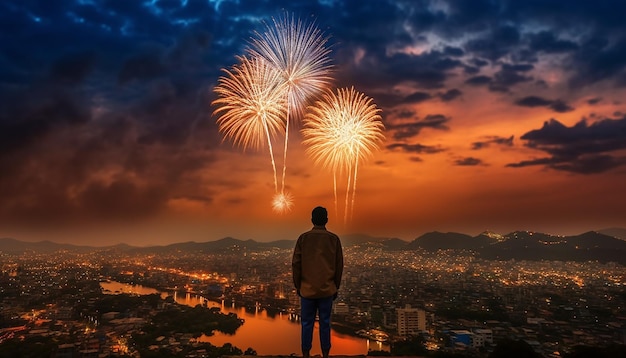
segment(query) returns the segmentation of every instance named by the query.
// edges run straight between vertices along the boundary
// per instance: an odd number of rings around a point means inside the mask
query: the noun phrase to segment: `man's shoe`
[[[303,358],[310,358],[310,351],[306,350],[308,351],[303,351]]]

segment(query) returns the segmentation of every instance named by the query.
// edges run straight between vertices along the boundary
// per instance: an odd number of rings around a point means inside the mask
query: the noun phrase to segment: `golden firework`
[[[350,186],[352,185],[352,196],[351,213],[354,207],[354,203],[359,162],[370,156],[374,150],[379,148],[384,139],[384,127],[380,114],[381,110],[374,104],[372,99],[352,88],[337,89],[337,92],[327,91],[321,100],[316,101],[314,106],[309,107],[309,112],[306,114],[301,132],[304,138],[303,142],[307,147],[306,151],[317,164],[329,169],[333,172],[334,182],[335,206],[337,206],[337,192],[336,180],[337,174],[347,173],[346,203],[344,214],[344,223],[347,219]]]
[[[213,115],[218,115],[217,122],[220,132],[224,134],[225,138],[230,138],[235,144],[243,147],[244,151],[249,147],[259,149],[268,144],[274,175],[274,181],[275,191],[278,192],[277,177],[272,145],[272,138],[285,130],[285,107],[284,84],[279,73],[262,58],[255,57],[251,58],[243,57],[238,57],[239,63],[230,70],[223,70],[227,74],[219,78],[218,83],[214,90],[219,97],[212,103],[217,106]]]
[[[266,24],[265,30],[261,33],[257,32],[250,42],[251,46],[248,51],[251,56],[264,59],[280,73],[284,85],[283,89],[287,104],[287,111],[283,159],[283,166],[281,192],[284,191],[285,183],[287,151],[289,138],[289,128],[290,122],[302,117],[308,103],[328,88],[332,82],[330,61],[328,56],[331,51],[325,46],[328,40],[313,23],[306,23],[296,19],[292,16],[286,15],[279,20],[273,19],[273,26]]]
[[[288,192],[282,192],[276,194],[273,199],[272,203],[272,207],[275,212],[282,213],[290,211],[293,205],[293,196]]]

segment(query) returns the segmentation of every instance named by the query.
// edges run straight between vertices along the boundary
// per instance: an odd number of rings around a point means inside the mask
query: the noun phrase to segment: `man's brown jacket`
[[[341,243],[339,237],[335,234],[326,230],[325,226],[316,226],[309,231],[302,234],[298,239],[293,253],[292,264],[293,279],[294,284],[300,295],[305,298],[321,298],[333,296],[336,294],[340,286],[343,270],[343,255]]]

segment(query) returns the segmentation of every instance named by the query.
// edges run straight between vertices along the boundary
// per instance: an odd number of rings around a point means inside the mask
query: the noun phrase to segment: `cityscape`
[[[292,265],[295,240],[314,223],[312,209],[322,206],[327,214],[329,230],[341,239],[346,267],[332,307],[331,358],[396,357],[469,358],[626,358],[626,41],[626,1],[415,0],[1,0],[0,13],[0,358],[153,357],[308,357],[302,346],[301,326],[310,327],[311,315],[300,315],[301,300],[293,282]],[[316,325],[310,356],[327,358],[324,313]],[[324,351],[317,335],[323,331]]]
[[[297,341],[291,353],[254,346],[253,340],[234,345],[238,331],[255,322],[246,318],[248,314],[263,315],[266,319],[282,317],[298,333],[299,302],[291,278],[291,256],[294,242],[258,243],[227,238],[218,241],[137,248],[125,245],[97,248],[42,243],[3,242],[1,284],[0,355],[19,350],[23,356],[37,356],[43,352],[52,357],[162,356],[213,357],[228,355],[299,355]],[[333,334],[367,341],[367,348],[342,348],[343,340],[338,338],[333,349],[343,355],[385,355],[489,357],[505,342],[521,342],[541,357],[563,357],[583,348],[623,354],[626,341],[626,269],[623,264],[609,261],[495,260],[482,258],[476,251],[463,249],[399,249],[397,240],[389,247],[390,240],[348,238],[344,244],[345,268],[341,289],[333,309]],[[259,340],[270,340],[279,332],[277,323],[273,323],[277,331],[256,331]],[[226,339],[220,344],[211,344],[212,335]],[[411,344],[413,350],[402,353],[401,348]]]

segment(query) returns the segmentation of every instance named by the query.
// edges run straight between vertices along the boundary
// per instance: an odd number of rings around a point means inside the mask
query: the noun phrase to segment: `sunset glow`
[[[587,1],[538,2],[510,1],[295,1],[258,4],[227,1],[120,2],[74,1],[25,2],[11,0],[0,3],[0,104],[0,237],[100,245],[118,244],[147,245],[187,241],[206,241],[229,237],[262,241],[293,240],[310,226],[311,208],[320,205],[329,209],[329,229],[341,235],[356,233],[411,240],[429,231],[452,231],[475,235],[487,229],[501,234],[524,230],[570,235],[613,227],[626,227],[624,184],[626,180],[626,31],[623,3],[603,6]],[[358,151],[350,152],[330,145],[322,130],[306,123],[307,113],[331,93],[351,88],[375,104],[375,131]],[[310,112],[318,118],[337,106]]]

